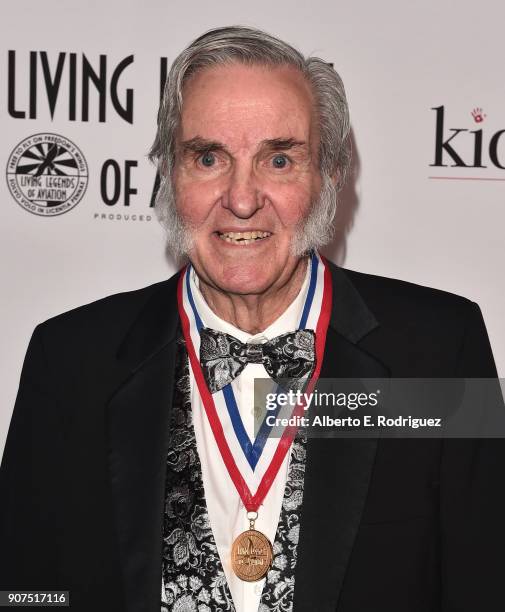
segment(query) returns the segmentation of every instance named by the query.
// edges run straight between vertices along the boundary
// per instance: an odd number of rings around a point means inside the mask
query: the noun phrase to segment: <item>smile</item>
[[[254,230],[255,231],[239,232],[217,232],[219,237],[226,242],[231,244],[240,245],[246,245],[254,243],[265,239],[271,236],[271,232]]]

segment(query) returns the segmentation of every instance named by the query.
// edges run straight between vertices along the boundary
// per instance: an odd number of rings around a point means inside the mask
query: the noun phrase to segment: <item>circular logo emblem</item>
[[[68,139],[60,135],[49,133],[41,133],[29,137],[19,143],[9,157],[7,165],[7,181],[10,192],[20,206],[31,213],[41,216],[56,216],[69,211],[79,203],[85,193],[88,182],[88,169],[86,161],[80,149]]]

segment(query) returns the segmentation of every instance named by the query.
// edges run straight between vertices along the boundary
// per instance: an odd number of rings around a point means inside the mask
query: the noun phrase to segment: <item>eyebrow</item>
[[[287,150],[299,148],[305,148],[308,144],[304,141],[298,141],[293,138],[275,138],[262,141],[261,146],[271,150]]]
[[[180,146],[183,154],[192,153],[203,153],[212,150],[218,150],[227,151],[225,145],[217,141],[213,141],[205,139],[199,136],[197,136],[187,141],[183,141]]]
[[[183,154],[192,153],[204,153],[210,151],[221,151],[229,153],[227,148],[222,142],[205,139],[197,135],[196,137],[182,142],[180,146]],[[287,150],[299,148],[306,148],[308,144],[304,141],[299,141],[293,138],[276,138],[263,140],[260,144],[260,148],[265,148],[272,151]]]

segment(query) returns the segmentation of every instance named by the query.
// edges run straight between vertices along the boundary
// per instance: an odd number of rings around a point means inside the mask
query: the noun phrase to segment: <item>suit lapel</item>
[[[321,612],[336,610],[344,578],[363,511],[374,462],[377,446],[377,439],[319,438],[309,438],[307,442],[306,472],[295,584],[294,612],[307,612],[316,609]],[[320,378],[382,378],[390,376],[386,366],[358,346],[359,340],[378,326],[378,323],[342,270],[331,264],[333,291],[332,313]]]
[[[125,609],[129,612],[148,612],[159,609],[161,594],[162,523],[167,449],[167,433],[172,399],[178,320],[176,301],[176,277],[171,277],[150,299],[129,331],[118,352],[118,359],[125,371],[124,380],[110,400],[107,411],[107,429],[109,444],[109,470],[124,588]]]

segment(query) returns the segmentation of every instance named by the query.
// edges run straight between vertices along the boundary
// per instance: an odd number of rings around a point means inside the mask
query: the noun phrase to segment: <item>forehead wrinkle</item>
[[[197,103],[195,107],[191,103],[183,110],[180,133],[190,137],[199,138],[216,144],[216,148],[250,149],[262,147],[278,148],[282,146],[293,148],[293,145],[309,140],[313,119],[310,113],[304,113],[302,108],[290,108],[288,113],[285,106],[271,104],[267,107],[259,105],[261,112],[246,112],[243,105],[237,107],[245,112],[235,112],[238,108],[218,99],[216,106],[210,105],[203,106]]]

